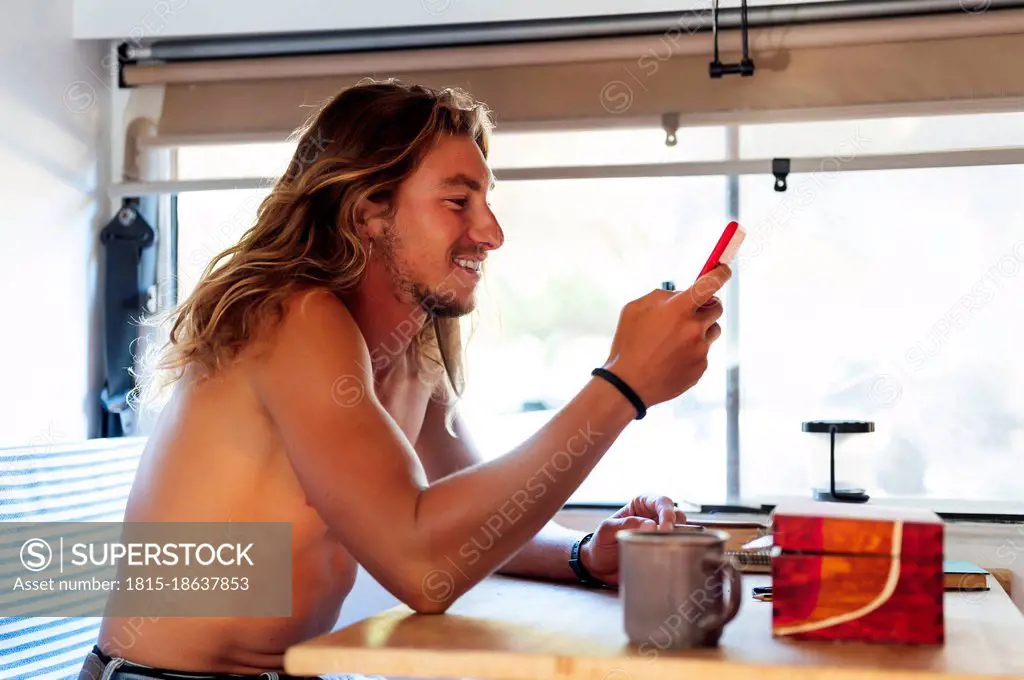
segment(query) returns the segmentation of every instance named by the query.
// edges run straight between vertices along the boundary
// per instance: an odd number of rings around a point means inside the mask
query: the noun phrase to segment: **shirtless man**
[[[189,677],[188,673],[280,674],[288,646],[332,630],[361,563],[381,585],[418,613],[439,614],[480,580],[495,572],[562,581],[617,584],[618,556],[615,532],[627,528],[670,529],[681,517],[667,497],[639,497],[601,524],[580,550],[581,573],[569,565],[570,550],[583,536],[551,521],[626,426],[649,407],[676,397],[694,385],[706,370],[709,346],[720,336],[721,303],[713,296],[731,274],[723,265],[684,292],[655,290],[623,308],[602,376],[595,377],[531,439],[496,460],[481,462],[452,403],[463,388],[459,317],[471,311],[482,263],[505,237],[486,200],[492,181],[486,158],[490,122],[487,110],[460,91],[435,91],[388,82],[363,84],[343,91],[312,119],[286,172],[260,207],[255,225],[238,244],[216,258],[191,296],[172,313],[173,331],[162,360],[175,386],[145,450],[127,507],[126,522],[286,521],[292,524],[292,616],[287,618],[159,618],[128,639],[127,619],[107,617],[82,677],[95,677],[113,661],[112,678],[128,678],[143,665]],[[487,550],[463,549],[493,517],[507,516],[514,512]],[[460,573],[441,598],[430,579],[455,563]]]

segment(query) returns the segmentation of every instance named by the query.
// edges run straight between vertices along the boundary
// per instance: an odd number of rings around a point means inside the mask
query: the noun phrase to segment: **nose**
[[[501,247],[504,241],[504,234],[498,221],[489,206],[485,206],[482,211],[479,219],[474,221],[469,233],[470,237],[480,249],[487,251],[494,250]]]

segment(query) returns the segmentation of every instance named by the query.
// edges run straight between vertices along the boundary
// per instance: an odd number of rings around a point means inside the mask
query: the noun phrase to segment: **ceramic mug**
[[[678,526],[673,531],[649,531],[627,530],[616,532],[620,553],[620,596],[622,600],[626,633],[633,644],[662,649],[680,649],[717,646],[724,627],[737,615],[741,602],[741,576],[724,552],[729,533]]]

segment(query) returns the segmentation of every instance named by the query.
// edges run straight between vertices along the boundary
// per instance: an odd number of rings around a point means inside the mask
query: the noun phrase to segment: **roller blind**
[[[166,87],[158,135],[165,139],[200,136],[285,137],[338,90],[367,77],[394,77],[435,87],[462,87],[494,109],[499,126],[556,126],[657,120],[665,113],[678,113],[682,120],[716,120],[744,113],[776,114],[791,111],[892,107],[925,104],[937,110],[950,103],[970,101],[984,108],[986,102],[1024,102],[1024,79],[1018,66],[1024,62],[1024,9],[989,12],[756,29],[750,32],[751,52],[758,69],[755,77],[712,79],[707,74],[713,43],[710,34],[679,31],[642,37],[349,54],[126,66],[124,79],[130,84]],[[737,31],[721,33],[722,60],[738,61],[740,37]]]

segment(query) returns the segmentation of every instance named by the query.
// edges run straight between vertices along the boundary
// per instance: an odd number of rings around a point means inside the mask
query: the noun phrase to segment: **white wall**
[[[72,42],[73,0],[14,0],[0,4],[0,315],[0,385],[0,446],[82,440],[91,434],[90,425],[99,387],[98,319],[95,313],[98,263],[97,234],[106,211],[97,201],[97,183],[104,153],[101,138],[108,97],[100,68],[102,47],[95,43],[83,44]]]
[[[520,20],[706,10],[711,6],[710,0],[633,0],[628,3],[618,0],[425,0],[388,0],[384,2],[324,2],[320,0],[292,0],[285,2],[258,0],[217,0],[213,2],[198,0],[75,0],[75,35],[79,37],[130,40],[140,38],[229,34],[314,31],[494,22]],[[749,0],[748,6],[806,3],[811,0]],[[720,8],[739,7],[739,0],[721,0]]]

